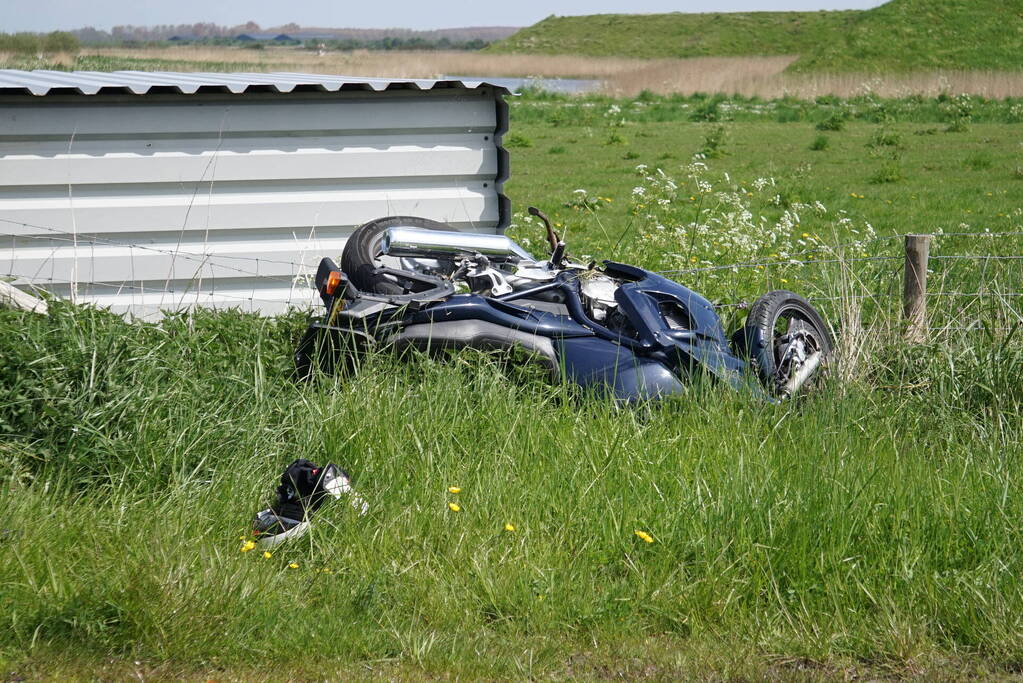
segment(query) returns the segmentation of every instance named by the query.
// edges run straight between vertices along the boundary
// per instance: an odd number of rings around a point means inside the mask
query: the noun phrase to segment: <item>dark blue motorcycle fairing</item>
[[[585,390],[593,390],[599,393],[609,393],[616,399],[628,401],[646,400],[681,394],[686,388],[676,375],[663,364],[654,359],[638,357],[629,348],[598,338],[564,338],[554,345],[561,370],[565,378],[574,382]]]
[[[482,320],[514,329],[551,338],[585,336],[593,336],[592,332],[569,317],[532,309],[473,294],[454,295],[447,300],[417,312],[408,320],[408,324],[473,320]]]
[[[608,274],[628,275],[633,281],[620,286],[615,295],[617,301],[644,323],[645,329],[656,339],[663,340],[662,334],[671,332],[657,304],[667,300],[674,300],[689,317],[689,332],[716,342],[725,347],[727,343],[719,317],[710,301],[682,285],[654,273],[631,266],[605,261]]]

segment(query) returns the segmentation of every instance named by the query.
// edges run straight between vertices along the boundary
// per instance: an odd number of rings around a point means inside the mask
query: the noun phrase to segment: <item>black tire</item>
[[[452,227],[443,223],[420,217],[406,216],[390,216],[373,220],[357,228],[347,241],[341,259],[341,268],[350,279],[357,289],[366,292],[389,295],[399,295],[404,293],[403,288],[385,276],[373,274],[379,266],[377,260],[380,255],[380,244],[384,232],[391,227],[410,227],[452,232]]]
[[[735,353],[749,360],[766,390],[773,395],[784,396],[783,388],[785,384],[784,369],[779,373],[780,354],[789,336],[798,333],[809,351],[819,351],[825,360],[833,351],[833,342],[826,323],[813,306],[801,296],[785,290],[776,290],[761,296],[750,309],[745,325],[732,339]]]

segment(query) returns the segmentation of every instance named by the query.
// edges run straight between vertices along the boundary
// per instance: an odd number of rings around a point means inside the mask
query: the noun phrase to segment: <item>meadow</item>
[[[1023,330],[1019,295],[1023,288],[1023,108],[1019,101],[955,97],[776,99],[699,97],[566,98],[529,93],[511,101],[512,234],[539,253],[540,229],[524,212],[531,203],[549,212],[577,257],[610,257],[669,272],[719,303],[729,326],[741,324],[743,301],[782,286],[812,296],[834,326],[840,354],[822,387],[800,400],[775,407],[700,380],[687,397],[656,405],[625,408],[549,383],[531,368],[468,352],[449,359],[369,357],[357,376],[297,384],[290,378],[290,352],[305,323],[303,313],[268,320],[235,313],[173,315],[160,325],[131,324],[105,313],[54,303],[49,317],[0,310],[0,510],[0,549],[0,661],[5,670],[27,678],[360,679],[678,678],[824,680],[842,677],[949,679],[1017,677],[1023,666],[1022,421]],[[343,504],[327,508],[313,533],[270,554],[242,551],[248,520],[267,499],[280,469],[297,456],[347,467],[371,510],[362,518]],[[922,345],[903,342],[900,318],[901,234],[934,233],[933,255],[932,263],[930,336]]]

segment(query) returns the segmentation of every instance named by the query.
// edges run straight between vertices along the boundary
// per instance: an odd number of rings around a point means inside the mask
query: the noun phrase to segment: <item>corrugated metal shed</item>
[[[285,73],[263,74],[0,71],[0,276],[14,276],[18,286],[37,286],[59,294],[148,318],[159,310],[193,306],[234,306],[269,313],[314,301],[306,279],[323,255],[339,255],[347,235],[359,224],[384,215],[418,215],[448,222],[463,230],[496,231],[508,224],[509,206],[500,189],[507,174],[507,156],[499,142],[508,122],[503,88],[482,82],[372,79]]]

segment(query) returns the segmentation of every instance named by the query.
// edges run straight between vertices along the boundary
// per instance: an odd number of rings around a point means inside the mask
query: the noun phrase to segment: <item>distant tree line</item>
[[[108,31],[89,27],[67,31],[55,31],[47,34],[25,32],[10,34],[0,33],[0,52],[22,54],[77,52],[83,44],[130,46],[148,46],[174,44],[241,46],[258,49],[268,45],[303,46],[310,49],[353,50],[479,50],[515,31],[515,27],[472,27],[430,30],[396,29],[359,29],[305,28],[293,23],[265,29],[252,21],[235,26],[222,26],[211,23],[149,26],[115,26]]]
[[[373,40],[344,39],[340,40],[327,39],[323,40],[311,39],[304,42],[307,48],[317,48],[322,47],[335,50],[354,50],[359,49],[388,51],[393,50],[464,50],[469,51],[480,50],[493,42],[477,38],[463,41],[452,40],[446,37],[434,40],[417,37],[410,38],[394,37],[386,37]]]
[[[171,41],[177,43],[230,44],[240,38],[278,44],[286,41],[272,39],[282,35],[290,37],[297,43],[315,42],[326,43],[337,49],[476,49],[514,33],[517,29],[513,27],[468,27],[447,29],[421,30],[395,28],[379,29],[327,28],[308,28],[292,23],[263,29],[257,22],[250,21],[236,26],[223,26],[211,23],[143,26],[124,25],[112,27],[109,31],[88,27],[71,31],[82,43],[101,44],[138,44]]]
[[[80,42],[72,33],[63,31],[56,31],[46,34],[30,33],[26,32],[10,34],[0,33],[0,52],[23,54],[56,53],[61,52],[77,52],[80,47]]]
[[[210,23],[199,22],[191,24],[145,26],[122,25],[115,26],[108,31],[89,27],[76,29],[71,32],[83,43],[144,43],[164,41],[176,36],[182,36],[195,39],[230,38],[236,35],[260,31],[260,26],[254,22],[229,27]]]

